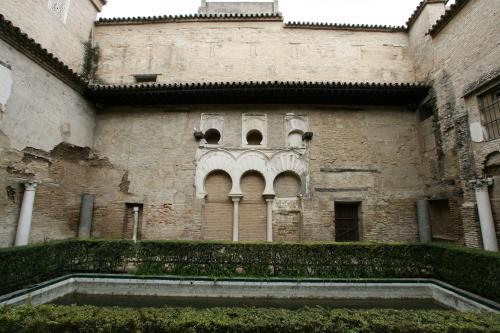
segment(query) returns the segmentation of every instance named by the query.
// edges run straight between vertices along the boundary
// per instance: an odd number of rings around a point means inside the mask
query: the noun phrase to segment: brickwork
[[[434,135],[438,145],[434,156],[428,151],[424,152],[424,157],[438,168],[431,172],[431,181],[427,186],[427,194],[432,197],[447,197],[461,203],[462,209],[454,209],[458,225],[462,226],[463,230],[457,233],[459,240],[463,237],[466,245],[478,247],[481,245],[473,188],[469,186],[468,181],[481,176],[483,172],[481,165],[488,154],[498,149],[498,142],[483,142],[467,144],[471,141],[469,126],[481,120],[475,96],[464,100],[464,95],[468,87],[478,82],[481,78],[498,69],[498,60],[500,56],[500,50],[497,45],[500,28],[497,23],[500,19],[498,4],[495,0],[472,0],[433,38],[426,35],[425,15],[435,17],[436,11],[428,5],[427,14],[422,16],[422,21],[416,23],[410,34],[410,43],[414,49],[426,48],[433,52],[415,52],[416,75],[417,79],[423,79],[432,84],[435,96]],[[427,133],[423,139],[430,137]],[[420,40],[424,41],[421,45]]]
[[[252,149],[270,154],[288,149],[287,116],[301,116],[314,136],[296,150],[306,166],[299,192],[290,177],[275,185],[277,196],[273,204],[273,238],[278,241],[335,240],[335,202],[360,203],[360,239],[368,241],[416,241],[418,237],[415,201],[422,198],[449,201],[448,223],[435,233],[448,240],[474,247],[482,246],[472,180],[489,175],[485,164],[488,156],[499,149],[498,140],[479,140],[475,125],[482,123],[476,96],[498,82],[494,74],[499,72],[500,50],[498,44],[500,13],[496,0],[470,0],[443,29],[431,37],[427,32],[444,10],[443,2],[437,1],[425,5],[408,32],[402,30],[315,28],[304,26],[287,26],[278,20],[264,22],[196,20],[141,24],[97,24],[93,40],[100,50],[95,81],[110,84],[133,83],[135,74],[158,74],[158,82],[172,83],[222,81],[270,81],[423,82],[433,87],[422,104],[404,107],[321,105],[191,105],[108,107],[100,105],[97,113],[91,101],[0,40],[1,82],[0,141],[0,246],[12,245],[23,192],[22,181],[29,179],[41,180],[36,197],[31,242],[76,236],[81,194],[90,193],[96,196],[92,233],[94,237],[130,238],[132,234],[131,206],[141,205],[140,235],[142,239],[231,239],[233,203],[227,194],[231,188],[229,182],[210,178],[207,183],[208,195],[204,200],[196,196],[195,180],[200,154],[211,149],[239,151]],[[0,11],[71,67],[79,71],[83,62],[84,43],[88,40],[96,10],[91,1],[72,1],[66,25],[49,13],[46,0],[14,1],[0,3]],[[240,208],[240,240],[265,240],[267,212],[262,178],[247,176],[241,183],[244,196]],[[201,114],[215,114],[223,119],[222,146],[201,149],[192,132],[200,128]],[[263,147],[242,147],[243,114],[260,116],[265,138]],[[498,232],[498,181],[495,177],[495,185],[490,190]]]
[[[250,172],[243,176],[241,183],[243,197],[240,204],[239,225],[239,239],[242,241],[262,241],[266,240],[266,227],[267,205],[262,194],[264,194],[265,182],[261,174]]]
[[[208,176],[205,184],[205,188],[208,194],[203,209],[203,238],[209,240],[232,240],[232,226],[233,204],[232,200],[228,195],[231,189],[232,183],[230,177],[226,173],[216,172]]]

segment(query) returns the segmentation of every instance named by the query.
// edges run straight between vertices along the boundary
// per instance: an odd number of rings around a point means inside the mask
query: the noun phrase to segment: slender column
[[[492,184],[492,180],[486,180],[480,179],[475,182],[475,192],[480,223],[483,245],[485,250],[490,251],[498,252],[498,244],[495,231],[493,217],[491,208],[491,204],[488,191],[488,186]]]
[[[432,238],[430,225],[429,218],[429,205],[428,200],[424,199],[420,200],[417,200],[417,212],[418,224],[419,230],[420,242],[424,243],[426,242],[430,242]]]
[[[239,204],[241,200],[242,196],[243,195],[230,195],[231,198],[233,202],[233,215],[232,234],[232,238],[233,242],[237,242],[239,239]]]
[[[272,212],[272,208],[274,200],[274,195],[265,195],[265,199],[267,204],[267,230],[266,234],[268,243],[273,241],[273,234],[272,223],[273,219]]]
[[[133,209],[134,216],[133,219],[133,241],[136,242],[137,242],[138,230],[139,210],[140,209],[138,206],[134,206]]]
[[[94,199],[94,195],[88,194],[83,194],[81,203],[80,216],[80,221],[78,233],[78,238],[90,238],[91,234],[92,223],[93,215]]]
[[[30,234],[32,221],[32,215],[34,203],[37,184],[36,182],[29,182],[25,184],[25,190],[18,223],[15,242],[15,246],[20,246],[27,245],[29,241]]]

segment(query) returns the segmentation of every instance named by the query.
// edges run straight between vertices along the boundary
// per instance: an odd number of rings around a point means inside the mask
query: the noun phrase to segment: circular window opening
[[[246,137],[248,145],[259,145],[262,143],[263,137],[261,132],[255,129],[248,132]]]
[[[205,139],[207,142],[207,144],[219,144],[220,138],[221,140],[221,135],[219,131],[216,129],[210,129],[205,132]]]

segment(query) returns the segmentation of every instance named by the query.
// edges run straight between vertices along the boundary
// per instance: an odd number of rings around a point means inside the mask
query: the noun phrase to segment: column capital
[[[234,202],[240,202],[243,196],[242,194],[229,194],[229,196],[232,200]]]
[[[270,202],[274,201],[276,195],[274,194],[265,194],[263,195],[264,199],[268,202]]]
[[[482,179],[477,179],[469,181],[469,184],[476,190],[488,190],[488,187],[492,185],[493,185],[493,179],[491,178],[480,178]]]
[[[36,189],[39,184],[39,182],[35,181],[28,181],[24,183],[25,189],[25,191],[36,191]]]

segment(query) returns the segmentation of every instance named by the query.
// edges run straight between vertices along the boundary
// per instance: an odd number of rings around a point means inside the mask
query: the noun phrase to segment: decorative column
[[[430,224],[429,219],[429,203],[427,199],[417,200],[417,215],[419,231],[420,241],[423,243],[430,242],[432,239]]]
[[[273,203],[274,201],[275,195],[264,195],[267,205],[267,233],[266,231],[267,237],[267,241],[272,243],[273,239],[273,234],[272,223],[273,219],[272,214]]]
[[[243,195],[230,195],[231,198],[233,202],[233,215],[232,234],[232,238],[233,242],[237,242],[239,239],[239,204],[241,200],[242,196]]]
[[[138,206],[134,206],[133,209],[134,216],[133,219],[133,241],[136,242],[137,242],[138,229],[139,213],[140,207]]]
[[[38,184],[35,182],[28,182],[24,184],[25,186],[25,190],[18,223],[15,242],[15,246],[20,246],[27,245],[29,241],[30,234],[32,221],[32,215],[35,197],[36,189]]]
[[[498,244],[496,236],[493,217],[491,208],[491,204],[488,191],[488,187],[493,184],[492,179],[479,179],[471,182],[475,185],[475,192],[478,211],[479,215],[480,225],[484,249],[490,251],[498,252]]]

